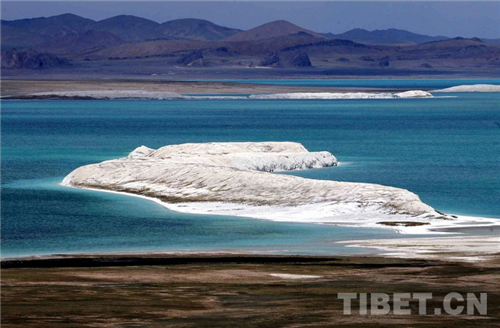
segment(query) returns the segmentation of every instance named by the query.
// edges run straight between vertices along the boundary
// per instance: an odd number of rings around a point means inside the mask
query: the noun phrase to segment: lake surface
[[[311,151],[327,150],[336,155],[342,165],[337,167],[291,173],[309,178],[378,183],[408,189],[418,194],[423,201],[444,212],[477,216],[500,218],[500,94],[445,94],[452,98],[356,100],[186,100],[164,101],[2,101],[2,257],[41,254],[91,252],[140,251],[197,251],[240,250],[256,252],[310,254],[339,254],[358,253],[364,250],[345,248],[333,242],[341,240],[402,237],[384,229],[367,229],[278,222],[243,218],[175,213],[144,199],[122,195],[65,188],[57,185],[64,176],[79,166],[124,156],[140,145],[156,148],[169,144],[217,141],[293,141],[302,143]]]

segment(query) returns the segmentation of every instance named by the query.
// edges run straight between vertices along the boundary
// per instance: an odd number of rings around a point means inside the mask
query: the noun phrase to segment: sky
[[[99,20],[122,14],[134,15],[160,22],[181,18],[197,18],[206,19],[220,25],[243,29],[248,29],[275,20],[284,19],[302,27],[313,31],[339,33],[355,28],[361,28],[369,30],[393,28],[403,29],[422,34],[432,35],[492,38],[500,38],[500,1],[325,1],[217,1],[71,1],[5,1],[1,2],[1,18],[8,20],[72,13],[95,20]]]

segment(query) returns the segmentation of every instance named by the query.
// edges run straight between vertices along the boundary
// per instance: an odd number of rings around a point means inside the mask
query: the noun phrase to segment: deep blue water
[[[265,84],[301,86],[322,87],[348,87],[371,88],[381,88],[396,89],[400,88],[409,89],[413,88],[417,89],[421,88],[428,89],[441,89],[459,85],[476,84],[489,84],[500,85],[500,79],[312,79],[248,79],[242,80],[221,79],[217,80],[201,80],[204,81],[214,81],[240,83]]]
[[[360,251],[341,247],[333,243],[338,240],[395,237],[394,233],[380,229],[344,228],[306,224],[284,223],[242,218],[185,214],[173,212],[146,200],[128,196],[58,187],[58,182],[75,167],[125,155],[138,146],[145,145],[153,148],[175,143],[218,141],[301,141],[310,151],[329,150],[344,164],[338,167],[292,173],[305,177],[349,181],[374,182],[408,189],[420,195],[423,200],[439,210],[452,213],[500,218],[500,94],[454,94],[455,98],[365,100],[199,100],[159,101],[2,101],[2,256],[79,252],[193,250],[238,250],[281,252],[308,254],[334,254]]]

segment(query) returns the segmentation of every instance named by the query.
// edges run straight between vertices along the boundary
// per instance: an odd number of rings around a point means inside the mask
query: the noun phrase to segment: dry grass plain
[[[127,256],[81,256],[29,261],[2,261],[2,327],[330,327],[489,327],[500,326],[500,258],[478,263],[459,263],[442,261],[394,259],[377,257],[331,257],[224,255],[153,255]],[[375,293],[414,292],[432,292],[434,297],[427,305],[427,313],[433,313],[434,308],[442,307],[442,299],[448,292],[471,293],[488,292],[488,314],[471,316],[463,315],[418,315],[417,300],[410,300],[411,315],[359,315],[359,301],[353,301],[353,315],[343,315],[343,301],[337,298],[338,292]],[[305,275],[318,277],[301,277],[292,275]]]

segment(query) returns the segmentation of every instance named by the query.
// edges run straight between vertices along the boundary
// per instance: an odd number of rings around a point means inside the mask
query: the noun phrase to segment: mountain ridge
[[[58,16],[10,21],[2,21],[2,50],[34,51],[59,57],[67,57],[76,67],[85,61],[142,61],[155,62],[166,67],[271,67],[275,68],[290,67],[314,67],[346,69],[414,69],[428,71],[439,69],[500,69],[500,46],[489,44],[478,38],[452,38],[432,37],[395,29],[369,31],[357,29],[341,34],[342,38],[332,38],[306,29],[284,20],[273,21],[245,31],[218,25],[206,20],[193,18],[179,19],[161,23],[131,15],[121,15],[95,22],[72,14]],[[57,62],[45,56],[45,63],[39,68],[45,68]],[[366,42],[353,41],[356,35],[372,38]],[[12,54],[5,53],[7,59]]]
[[[430,36],[411,32],[404,30],[392,28],[383,30],[379,29],[370,31],[364,29],[356,28],[339,34],[325,33],[325,35],[332,38],[345,39],[360,43],[376,45],[392,45],[417,44],[448,39],[448,37],[442,36]]]
[[[182,39],[186,39],[204,41],[210,41],[222,39],[233,35],[242,32],[242,30],[221,26],[207,20],[191,18],[184,18],[182,19],[171,20],[160,24],[160,30],[163,34],[168,36]]]
[[[252,41],[261,40],[270,38],[283,36],[287,35],[300,33],[300,32],[309,34],[316,37],[323,38],[325,37],[322,34],[311,31],[298,26],[289,22],[285,20],[278,20],[270,22],[258,26],[249,30],[241,32],[223,40],[226,41],[235,42]]]

